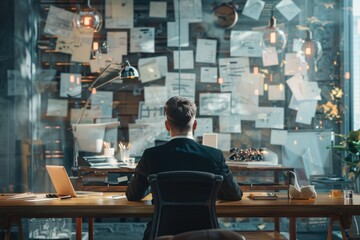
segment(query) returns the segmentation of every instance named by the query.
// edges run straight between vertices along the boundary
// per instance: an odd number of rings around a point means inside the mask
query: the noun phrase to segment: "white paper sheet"
[[[318,86],[317,82],[308,82],[304,81],[302,76],[298,75],[295,75],[287,80],[286,82],[290,89],[296,100],[321,100],[321,90]]]
[[[241,133],[241,116],[239,115],[234,115],[230,114],[232,115],[225,115],[219,116],[219,132],[224,133]]]
[[[96,59],[92,59],[89,61],[90,67],[90,69],[92,73],[96,72],[100,72],[104,70],[107,66],[113,62],[112,59],[112,57],[107,54],[101,54],[101,55],[95,58]]]
[[[51,4],[49,10],[44,29],[44,32],[53,35],[60,37],[71,38],[73,37],[73,23],[74,13],[70,11],[67,11],[61,8],[56,7],[52,5]]]
[[[82,89],[81,84],[81,74],[73,73],[61,73],[60,76],[60,97],[68,97],[70,96],[74,98],[80,98],[81,96]]]
[[[113,61],[118,63],[122,63],[122,59],[123,55],[127,55],[128,51],[127,47],[127,43],[128,39],[127,32],[112,32],[108,31],[107,34],[107,47],[108,45],[107,53],[112,59]]]
[[[194,69],[194,55],[193,50],[183,50],[179,51],[173,51],[173,57],[174,65],[174,69]]]
[[[189,45],[189,23],[185,21],[181,21],[179,22],[167,22],[167,46],[170,47],[179,47],[177,46],[184,47],[188,47]]]
[[[268,47],[270,48],[265,48],[262,52],[262,58],[263,66],[271,66],[278,65],[279,63],[278,59],[278,55],[275,47]]]
[[[255,20],[259,20],[261,13],[265,4],[265,2],[260,0],[247,0],[243,10],[242,13],[242,15],[249,17]]]
[[[218,79],[218,72],[216,67],[201,67],[201,69],[200,82],[207,83],[217,83]]]
[[[282,0],[275,6],[282,15],[289,21],[291,21],[296,15],[300,13],[301,9],[291,0]]]
[[[307,73],[307,65],[305,61],[303,61],[298,53],[286,53],[285,56],[285,67],[284,71],[287,76],[295,75],[299,74],[300,75],[306,75]]]
[[[155,118],[164,116],[164,106],[163,108],[164,102],[162,105],[158,105],[148,104],[142,101],[139,102],[138,119],[151,118]]]
[[[101,112],[99,109],[95,110],[87,109],[85,110],[80,123],[84,124],[93,123],[96,118],[100,118],[102,113]],[[76,109],[72,108],[70,111],[70,115],[71,119],[70,120],[71,124],[76,124],[81,115],[82,111],[82,109]]]
[[[130,52],[134,53],[135,52],[155,53],[155,28],[132,28],[130,31],[131,38],[130,43]]]
[[[230,104],[231,94],[229,93],[200,93],[199,96],[199,109],[200,115],[213,115],[217,116],[224,115],[229,115],[230,113]]]
[[[105,3],[105,28],[110,29],[132,28],[133,28],[134,24],[134,4],[133,0],[106,0]]]
[[[167,2],[159,2],[151,1],[150,4],[149,17],[160,18],[166,18],[167,16]]]
[[[217,40],[203,39],[197,39],[196,52],[196,62],[211,63],[216,63],[216,54]]]
[[[159,56],[155,57],[145,58],[140,58],[138,62],[140,77],[141,82],[146,82],[150,81],[155,80],[161,77],[165,77],[168,71],[168,61],[167,56]],[[154,72],[151,71],[151,74],[150,71],[148,63],[149,65],[150,62],[150,67],[153,67]],[[160,73],[160,77],[157,77],[158,73],[157,74],[157,69]],[[155,67],[154,65],[154,61],[156,65]]]
[[[195,129],[194,136],[197,137],[202,137],[204,133],[214,132],[213,131],[213,119],[209,117],[210,118],[202,117],[198,117],[200,118],[196,118],[197,122],[197,128]]]
[[[68,100],[66,99],[48,99],[47,109],[46,116],[65,117],[67,116],[68,110]]]
[[[162,106],[165,104],[168,99],[167,90],[166,86],[147,86],[149,87],[144,87],[144,95],[145,103],[149,105]]]
[[[285,88],[283,84],[277,84],[275,85],[269,85],[268,88],[268,100],[270,101],[274,101],[278,100],[282,101],[285,100]]]
[[[230,56],[234,57],[235,56],[257,57],[261,57],[262,55],[262,49],[261,45],[263,40],[262,39],[262,33],[257,31],[237,31],[233,30],[231,31],[230,42]]]
[[[221,133],[219,133],[218,136],[218,149],[223,150],[221,151],[228,152],[230,150],[231,146],[231,134]]]
[[[185,0],[177,1],[179,0],[174,0],[173,3],[174,3],[174,7],[175,19],[176,21],[183,20],[184,20],[190,23],[201,22],[203,21],[202,12],[202,4],[201,0]],[[179,15],[180,11],[181,13],[180,17]]]
[[[272,129],[271,132],[270,140],[270,144],[277,145],[285,145],[286,143],[288,131],[284,130],[278,130]]]
[[[284,108],[274,107],[258,107],[258,110],[255,122],[255,127],[258,128],[270,128],[283,129],[284,127]]]
[[[175,96],[181,96],[186,97],[194,101],[195,99],[195,83],[196,75],[192,73],[179,73],[172,73],[168,72],[166,76],[166,82],[168,97]]]
[[[219,61],[219,74],[223,81],[220,87],[222,93],[223,92],[227,92],[232,91],[232,86],[233,82],[237,82],[245,73],[249,73],[250,72],[249,63],[249,58],[220,58]]]

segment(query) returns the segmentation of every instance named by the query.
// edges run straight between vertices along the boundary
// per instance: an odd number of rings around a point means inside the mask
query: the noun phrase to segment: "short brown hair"
[[[169,99],[166,103],[164,107],[165,112],[167,119],[169,123],[172,127],[181,131],[190,130],[192,126],[193,121],[190,121],[195,118],[197,109],[196,105],[190,100],[186,98],[178,96],[174,96]]]

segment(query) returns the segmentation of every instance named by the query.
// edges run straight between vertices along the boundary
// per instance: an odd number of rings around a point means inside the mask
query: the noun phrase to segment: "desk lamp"
[[[93,83],[88,87],[89,95],[82,109],[79,117],[76,123],[72,127],[72,131],[76,140],[76,133],[79,129],[80,126],[86,127],[85,126],[95,130],[97,124],[79,124],[84,115],[84,114],[90,103],[91,96],[96,93],[96,90],[109,83],[113,82],[117,80],[129,79],[133,79],[139,77],[139,73],[138,70],[130,65],[129,61],[126,61],[128,65],[114,63],[110,64],[104,69]],[[77,167],[78,163],[77,161],[78,155],[79,146],[77,141],[75,141],[74,152],[75,158],[74,163],[74,167]],[[113,122],[111,123],[105,123],[106,128],[112,127],[117,127],[121,124],[118,122]],[[101,151],[97,148],[96,152]],[[92,139],[95,140],[97,139]]]
[[[109,64],[104,70],[91,85],[87,89],[90,93],[81,112],[80,116],[76,123],[77,124],[79,124],[85,112],[85,111],[89,105],[91,98],[92,95],[96,93],[96,90],[103,86],[108,84],[117,80],[129,79],[133,79],[139,77],[139,73],[137,69],[130,65],[129,61],[128,60],[126,61],[127,65],[120,63],[122,64],[115,63]],[[114,73],[118,75],[118,76],[113,77]],[[110,78],[110,80],[106,79]]]

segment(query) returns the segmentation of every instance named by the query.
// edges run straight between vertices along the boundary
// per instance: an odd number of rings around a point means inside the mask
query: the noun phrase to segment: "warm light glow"
[[[70,83],[74,83],[75,81],[75,76],[71,74],[69,78]]]
[[[271,32],[270,35],[270,43],[274,44],[275,42],[276,44],[276,32]]]
[[[255,89],[254,91],[254,95],[257,96],[259,95],[259,89]]]
[[[96,94],[96,88],[93,88],[92,90],[92,94]]]
[[[93,51],[97,51],[99,48],[99,43],[97,42],[93,42]]]
[[[312,51],[311,46],[310,48],[309,46],[305,48],[305,53],[307,56],[311,56],[312,55]]]
[[[284,83],[283,85],[282,83],[278,85],[280,91],[284,91]]]
[[[351,75],[350,76],[350,72],[346,72],[345,75],[345,79],[349,80]]]
[[[85,16],[84,19],[84,26],[89,27],[90,27],[92,21],[92,17],[88,16]]]
[[[223,78],[219,77],[218,80],[218,84],[223,84]]]
[[[254,66],[253,69],[253,74],[258,74],[259,73],[259,69],[258,66]]]
[[[81,83],[81,78],[79,77],[77,77],[76,80],[77,85],[80,85]]]
[[[268,91],[268,84],[266,82],[264,85],[264,91]]]

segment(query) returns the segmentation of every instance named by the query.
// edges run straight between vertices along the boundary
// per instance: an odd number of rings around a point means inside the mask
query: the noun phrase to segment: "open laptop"
[[[93,195],[102,195],[102,192],[82,191],[75,191],[75,190],[68,175],[64,166],[50,165],[46,165],[46,168],[51,180],[56,192],[56,193],[59,197],[62,196],[81,197],[83,197]]]

